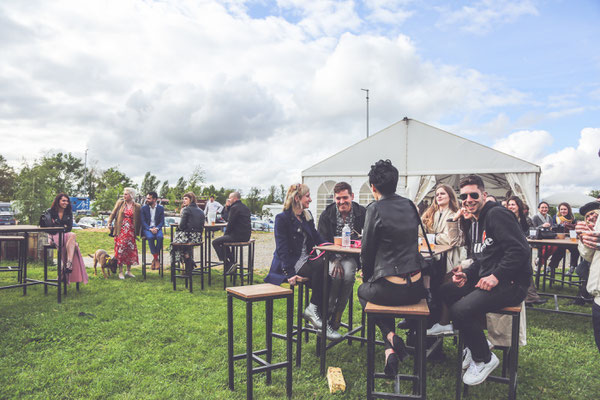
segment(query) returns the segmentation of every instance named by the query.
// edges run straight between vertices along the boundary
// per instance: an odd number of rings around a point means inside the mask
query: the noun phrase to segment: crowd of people
[[[325,324],[328,340],[339,340],[344,338],[339,332],[341,317],[352,295],[357,272],[363,277],[358,290],[358,300],[364,308],[368,302],[389,306],[410,305],[426,299],[431,311],[428,335],[446,334],[458,327],[464,336],[465,350],[463,356],[464,384],[475,385],[483,382],[499,363],[483,330],[488,328],[489,339],[510,336],[510,326],[492,313],[508,306],[541,303],[532,280],[532,264],[547,265],[552,271],[566,255],[564,249],[549,246],[539,249],[537,262],[532,263],[527,237],[534,230],[577,231],[580,248],[570,250],[570,273],[576,272],[586,284],[580,290],[580,303],[593,298],[593,322],[596,341],[600,351],[600,252],[599,202],[590,203],[580,209],[585,221],[575,221],[570,204],[560,203],[556,217],[549,216],[549,205],[545,202],[538,203],[538,213],[530,219],[527,205],[516,195],[501,203],[486,192],[483,180],[479,176],[469,175],[460,180],[458,197],[450,185],[441,184],[436,187],[432,204],[420,213],[412,201],[396,194],[399,173],[389,160],[379,160],[369,171],[369,184],[375,201],[364,207],[355,202],[352,188],[347,182],[338,182],[334,188],[334,202],[326,207],[319,217],[317,225],[309,209],[311,199],[309,186],[300,183],[289,186],[282,213],[276,215],[274,228],[275,250],[266,282],[278,285],[286,282],[294,286],[300,278],[307,278],[313,293],[302,316],[318,330]],[[137,236],[144,234],[153,257],[152,269],[159,269],[159,253],[163,245],[164,208],[157,201],[157,193],[148,192],[143,206],[135,202],[135,189],[125,188],[122,199],[117,201],[108,221],[114,236],[114,252],[119,268],[119,278],[132,277],[131,266],[138,263]],[[213,246],[227,273],[234,267],[232,255],[227,253],[224,243],[249,241],[251,232],[250,211],[241,200],[240,192],[231,192],[224,207],[211,197],[204,210],[198,207],[195,194],[190,192],[183,195],[181,220],[173,243],[200,243],[207,216],[219,213],[228,221],[223,236],[213,240]],[[68,196],[62,193],[55,198],[50,210],[54,222],[67,230],[63,255],[71,281],[87,281],[87,275],[71,228],[73,219]],[[392,376],[398,372],[398,364],[407,356],[405,342],[395,329],[414,329],[408,321],[402,321],[396,326],[393,318],[377,316],[376,323],[385,342],[385,374]],[[349,227],[352,240],[361,240],[360,255],[337,255],[330,258],[320,257],[313,251],[316,245],[331,243]],[[427,263],[419,250],[420,242],[429,247],[429,242],[451,246],[446,258],[434,257]],[[192,269],[194,261],[192,251],[172,249],[174,257]],[[323,321],[321,308],[324,284],[329,288],[329,320]],[[328,268],[327,279],[323,280],[324,268]]]

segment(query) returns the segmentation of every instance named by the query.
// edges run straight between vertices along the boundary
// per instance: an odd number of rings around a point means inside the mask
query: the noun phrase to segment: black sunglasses
[[[464,201],[465,200],[466,200],[468,196],[475,200],[479,199],[480,196],[479,193],[474,192],[472,193],[463,193],[459,195],[459,198]]]

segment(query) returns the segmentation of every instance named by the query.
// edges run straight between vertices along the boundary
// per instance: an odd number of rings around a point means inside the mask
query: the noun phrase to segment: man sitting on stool
[[[531,268],[529,264],[529,247],[516,219],[511,211],[495,202],[486,202],[487,196],[482,179],[474,174],[462,179],[460,183],[460,198],[466,211],[473,215],[472,223],[466,236],[471,239],[470,244],[474,261],[469,268],[463,269],[460,264],[452,270],[453,274],[452,282],[444,283],[440,290],[442,299],[449,307],[451,317],[464,337],[466,347],[463,367],[467,364],[468,368],[463,377],[463,382],[468,385],[476,385],[482,383],[499,364],[498,358],[490,351],[484,332],[485,314],[510,306],[517,306],[525,299],[531,276]]]
[[[230,205],[228,213],[228,220],[224,235],[212,241],[213,246],[220,261],[224,262],[224,269],[228,275],[233,272],[233,262],[231,254],[225,254],[224,243],[241,242],[245,242],[250,239],[251,231],[251,215],[250,211],[246,205],[242,203],[240,192],[232,192],[229,196]]]
[[[151,270],[158,270],[160,267],[159,255],[163,245],[163,235],[162,230],[164,223],[164,207],[156,203],[158,197],[157,192],[151,191],[147,194],[146,203],[141,209],[141,218],[143,233],[148,242],[150,250],[153,256],[153,260],[151,266]]]
[[[345,182],[339,182],[334,187],[334,197],[335,203],[330,204],[322,213],[319,219],[318,230],[325,241],[334,242],[334,236],[341,236],[343,226],[347,223],[352,233],[351,238],[356,240],[362,232],[366,211],[364,207],[353,201],[354,197],[351,186]],[[352,294],[357,269],[359,265],[359,255],[343,255],[337,254],[329,264],[329,273],[332,278],[331,290],[329,300],[330,323],[333,329],[337,331],[340,325],[341,317],[348,301]]]

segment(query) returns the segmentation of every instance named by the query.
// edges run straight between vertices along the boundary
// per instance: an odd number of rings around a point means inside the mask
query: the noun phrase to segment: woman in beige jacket
[[[124,280],[123,271],[123,265],[127,266],[126,276],[134,278],[135,277],[131,272],[131,265],[138,264],[138,255],[136,243],[136,237],[139,236],[141,229],[141,206],[134,201],[135,195],[135,190],[131,188],[124,188],[123,199],[118,200],[108,220],[108,225],[114,222],[114,228],[113,233],[115,237],[115,246],[114,251],[119,267],[119,278]]]

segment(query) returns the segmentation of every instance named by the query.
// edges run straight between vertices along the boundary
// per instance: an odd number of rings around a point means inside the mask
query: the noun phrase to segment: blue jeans
[[[155,235],[150,230],[144,230],[144,235],[148,242],[151,253],[154,255],[159,253],[163,246],[163,234],[160,228]]]

